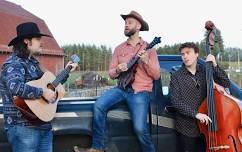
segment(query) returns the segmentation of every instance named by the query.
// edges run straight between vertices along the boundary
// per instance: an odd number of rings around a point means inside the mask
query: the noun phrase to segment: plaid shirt
[[[176,109],[177,110],[176,119],[176,130],[184,135],[191,137],[195,137],[200,135],[200,132],[197,124],[197,120],[195,117],[198,112],[198,109],[201,104],[206,97],[207,95],[206,73],[206,69],[200,65],[197,65],[196,71],[195,75],[194,75],[187,70],[184,65],[180,68],[180,69],[173,74],[172,73],[170,86],[171,88],[171,101],[173,105]],[[214,73],[214,81],[220,85],[225,86],[223,87],[227,88],[230,86],[230,82],[226,73],[218,66],[217,67],[213,67]]]

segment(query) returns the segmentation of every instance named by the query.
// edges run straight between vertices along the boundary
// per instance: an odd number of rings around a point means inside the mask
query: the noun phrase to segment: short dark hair
[[[195,52],[195,53],[199,53],[199,49],[195,43],[191,42],[186,42],[182,44],[181,44],[179,48],[180,53],[182,49],[187,48],[193,48]]]

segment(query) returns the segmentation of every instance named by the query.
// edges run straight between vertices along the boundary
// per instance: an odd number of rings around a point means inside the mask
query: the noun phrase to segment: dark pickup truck
[[[161,79],[154,82],[153,92],[151,94],[151,102],[147,121],[149,125],[153,141],[158,152],[180,152],[177,148],[176,136],[174,128],[174,112],[171,106],[169,95],[169,83],[171,74],[180,68],[182,61],[180,56],[170,55],[172,56],[164,55],[159,55],[158,58],[160,63],[161,73]],[[71,152],[74,145],[77,145],[81,147],[89,147],[91,143],[92,133],[92,113],[93,105],[96,100],[95,98],[91,99],[64,98],[63,100],[59,101],[58,108],[56,116],[52,122],[54,135],[54,152]],[[139,144],[133,131],[129,111],[126,105],[122,105],[112,109],[108,114],[108,127],[107,152],[141,152]],[[11,150],[4,131],[3,126],[2,104],[0,101],[0,152],[10,152]],[[232,85],[229,89],[232,95],[242,100],[242,91],[235,83],[231,81]],[[199,58],[199,64],[204,65],[204,61]]]

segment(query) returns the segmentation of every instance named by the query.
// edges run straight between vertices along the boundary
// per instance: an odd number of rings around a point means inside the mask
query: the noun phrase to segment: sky
[[[216,27],[220,29],[226,47],[238,47],[242,48],[242,1],[238,0],[155,0],[7,0],[22,6],[23,8],[44,20],[60,46],[77,43],[101,45],[105,45],[113,49],[119,44],[127,39],[123,34],[124,26],[124,22],[120,15],[121,14],[127,14],[132,10],[139,12],[142,16],[144,20],[148,22],[150,29],[148,32],[140,32],[141,37],[148,42],[152,41],[155,36],[159,36],[162,37],[160,46],[167,44],[181,43],[189,41],[197,42],[203,39],[205,30],[204,25],[207,20],[212,20],[215,24]]]

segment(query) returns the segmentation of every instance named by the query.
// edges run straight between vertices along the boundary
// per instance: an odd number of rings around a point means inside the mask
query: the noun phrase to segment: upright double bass
[[[198,112],[206,114],[211,118],[212,122],[207,125],[204,123],[198,123],[201,133],[205,134],[206,142],[206,152],[242,152],[242,122],[241,118],[242,108],[242,101],[232,96],[228,93],[226,91],[223,87],[218,85],[214,83],[213,78],[213,70],[211,62],[206,62],[206,70],[207,92],[207,97],[200,106]],[[206,48],[205,48],[207,55],[211,53],[211,49],[213,49],[215,42],[216,28],[212,21],[207,21],[205,27],[208,30],[208,34],[206,38]]]

